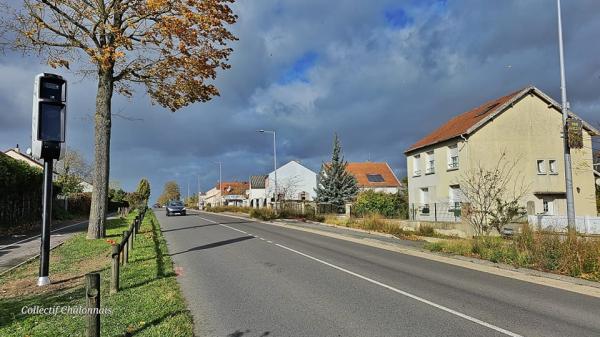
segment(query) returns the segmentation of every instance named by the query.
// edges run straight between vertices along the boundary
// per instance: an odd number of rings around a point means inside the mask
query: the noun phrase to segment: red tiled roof
[[[383,162],[353,162],[347,164],[346,170],[356,178],[358,183],[359,187],[401,187],[400,183],[387,163]],[[383,182],[377,182],[369,181],[367,175],[379,175],[383,178]]]
[[[243,195],[249,188],[249,183],[247,182],[222,182],[221,185],[222,191],[222,195]],[[215,188],[219,189],[219,183],[217,183]]]
[[[491,100],[471,110],[454,117],[437,129],[415,143],[406,150],[405,153],[430,145],[454,138],[467,133],[468,130],[487,117],[493,114],[506,103],[515,98],[525,90],[533,87],[528,87],[499,98]]]

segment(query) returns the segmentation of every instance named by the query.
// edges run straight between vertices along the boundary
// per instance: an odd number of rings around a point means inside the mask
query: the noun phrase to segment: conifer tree
[[[358,186],[355,177],[346,170],[347,163],[343,157],[341,144],[337,135],[335,133],[331,162],[323,164],[319,175],[316,189],[317,197],[317,202],[321,202],[330,203],[338,206],[342,206],[347,202],[355,198],[358,192]]]

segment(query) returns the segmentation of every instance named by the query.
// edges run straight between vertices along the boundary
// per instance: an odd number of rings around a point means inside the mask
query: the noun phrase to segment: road
[[[12,268],[36,256],[40,253],[40,234],[27,233],[30,235],[5,237],[0,239],[0,273],[6,272]],[[52,227],[50,245],[51,249],[61,244],[76,233],[83,231],[87,228],[88,221],[70,221],[65,224],[59,224]]]
[[[169,251],[180,274],[179,281],[195,321],[195,334],[199,336],[387,336],[600,336],[600,299],[571,292],[499,276],[311,233],[221,215],[202,213],[179,217],[167,217],[158,209],[156,213],[169,246]]]

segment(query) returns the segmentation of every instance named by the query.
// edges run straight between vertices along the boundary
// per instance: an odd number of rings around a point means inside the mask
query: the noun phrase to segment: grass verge
[[[87,240],[84,233],[77,234],[50,253],[50,277],[53,283],[46,287],[36,287],[38,259],[0,277],[0,336],[83,336],[85,325],[85,316],[75,315],[26,315],[21,312],[22,307],[85,306],[83,277],[87,272],[101,272],[101,307],[112,309],[112,314],[101,315],[101,336],[193,336],[193,322],[177,283],[171,259],[168,255],[166,244],[153,213],[149,210],[146,215],[129,256],[129,264],[121,267],[120,290],[117,294],[109,295],[110,268],[110,255],[111,247],[107,239],[119,241],[121,234],[133,220],[133,213],[126,219],[109,220],[106,239]]]
[[[238,213],[246,213],[246,214],[250,213],[251,209],[250,207],[232,206],[214,206],[212,207],[208,207],[204,210],[208,212],[219,213],[225,212]]]
[[[524,226],[520,234],[512,239],[506,239],[499,237],[480,237],[466,240],[450,240],[433,243],[427,243],[424,248],[434,251],[466,256],[470,256],[487,260],[497,263],[505,263],[518,267],[522,267],[596,281],[600,281],[600,238],[588,238],[574,235],[568,236],[557,235],[553,233],[532,231],[528,226]]]

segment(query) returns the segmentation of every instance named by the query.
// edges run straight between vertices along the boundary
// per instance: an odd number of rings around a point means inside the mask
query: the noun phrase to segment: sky
[[[222,162],[223,180],[247,180],[250,175],[265,174],[272,170],[272,136],[255,131],[259,129],[277,130],[278,165],[295,160],[316,171],[330,157],[334,132],[339,134],[347,161],[387,161],[399,178],[406,176],[405,149],[455,115],[531,84],[560,102],[560,90],[556,6],[553,0],[454,1],[446,0],[347,0],[333,1],[311,0],[243,0],[232,5],[239,21],[230,28],[239,39],[232,44],[231,69],[219,72],[214,82],[221,95],[206,103],[198,103],[175,112],[153,105],[140,87],[132,100],[116,95],[113,101],[113,124],[111,146],[111,181],[117,181],[126,190],[133,190],[142,176],[150,180],[153,200],[158,197],[166,180],[177,180],[183,194],[205,191],[215,186],[219,178],[218,160]],[[93,118],[96,83],[94,78],[83,78],[64,69],[53,70],[36,57],[8,52],[0,56],[0,148],[5,150],[18,144],[23,150],[30,146],[31,96],[34,76],[41,72],[57,72],[69,80],[67,146],[80,152],[91,162],[93,158]],[[565,45],[567,92],[572,110],[593,125],[600,124],[600,0],[570,0],[563,2],[563,30]]]

